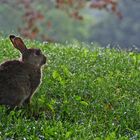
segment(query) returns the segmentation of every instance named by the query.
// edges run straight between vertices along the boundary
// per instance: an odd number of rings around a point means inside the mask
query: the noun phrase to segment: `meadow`
[[[130,52],[118,49],[102,48],[95,44],[88,45],[80,42],[76,42],[69,44],[45,43],[41,43],[34,41],[25,40],[27,47],[31,46],[41,48],[47,57],[48,59],[48,63],[43,69],[42,83],[33,98],[31,105],[28,107],[24,107],[12,110],[4,106],[0,106],[0,139],[3,140],[139,140],[140,138],[140,54],[135,52]],[[0,63],[6,60],[10,59],[19,58],[19,53],[17,50],[12,48],[12,45],[8,39],[0,38]]]

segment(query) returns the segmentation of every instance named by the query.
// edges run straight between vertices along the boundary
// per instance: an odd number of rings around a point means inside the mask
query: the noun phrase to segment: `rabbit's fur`
[[[20,51],[22,55],[20,62],[19,60],[7,61],[0,65],[0,104],[7,105],[8,105],[11,107],[20,106],[27,103],[27,104],[31,102],[30,101],[35,91],[39,85],[41,81],[41,68],[46,62],[46,58],[42,53],[40,49],[27,49],[21,38],[17,37],[13,35],[10,35],[10,39],[14,47]]]

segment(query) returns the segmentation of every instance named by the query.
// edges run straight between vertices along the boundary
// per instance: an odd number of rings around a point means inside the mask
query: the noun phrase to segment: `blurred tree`
[[[102,46],[105,46],[109,44],[113,44],[112,45],[110,45],[115,47],[119,44],[121,48],[129,48],[136,47],[140,49],[140,38],[139,40],[140,32],[140,15],[138,11],[140,11],[140,1],[138,0],[121,0],[119,4],[119,8],[123,14],[123,19],[121,20],[119,20],[115,17],[111,15],[110,15],[104,20],[97,24],[92,26],[90,30],[93,31],[90,37],[89,38],[89,42],[92,42],[96,40],[98,43],[99,41]]]
[[[53,28],[53,21],[49,20],[46,21],[46,12],[50,12],[48,11],[54,9],[59,9],[65,13],[70,17],[75,20],[80,21],[82,20],[83,22],[84,17],[81,12],[81,10],[87,7],[101,10],[102,9],[106,10],[106,11],[110,12],[110,11],[115,14],[119,17],[121,18],[121,14],[119,10],[117,8],[119,0],[55,0],[49,1],[43,0],[39,0],[35,2],[32,1],[34,0],[16,0],[12,1],[8,0],[1,0],[0,3],[6,3],[19,10],[19,9],[23,12],[22,19],[25,24],[18,27],[18,31],[24,36],[31,39],[36,39],[38,35],[43,40],[53,41],[54,39],[47,34],[40,31],[43,29],[41,27],[45,25],[48,30],[51,28]],[[40,5],[41,3],[41,7]]]

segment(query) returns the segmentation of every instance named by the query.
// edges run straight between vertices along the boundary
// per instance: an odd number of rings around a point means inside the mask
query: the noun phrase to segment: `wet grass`
[[[48,57],[48,65],[44,66],[43,72],[42,83],[40,87],[33,98],[32,103],[30,107],[24,107],[10,111],[7,107],[0,106],[0,139],[47,140],[51,139],[62,140],[104,140],[126,140],[131,139],[136,140],[140,139],[140,54],[113,49],[105,48],[106,49],[100,48],[95,44],[87,45],[82,43],[64,44],[66,45],[58,44],[42,44],[38,42],[34,42],[26,41],[27,46],[32,46],[41,48]],[[11,47],[11,43],[6,39],[1,39],[0,44],[0,62],[9,59],[18,58],[19,55],[17,51]]]

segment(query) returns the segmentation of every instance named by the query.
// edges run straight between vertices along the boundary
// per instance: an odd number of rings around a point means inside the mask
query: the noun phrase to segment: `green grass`
[[[40,87],[33,98],[32,103],[30,108],[23,107],[23,108],[10,111],[5,106],[0,106],[0,139],[35,140],[109,140],[136,140],[140,139],[140,55],[135,53],[106,48],[107,49],[100,48],[94,44],[89,46],[81,43],[67,44],[64,45],[60,44],[42,44],[35,42],[26,41],[27,46],[33,46],[41,48],[48,57],[48,66],[44,66],[43,72],[42,83]],[[1,38],[0,45],[0,62],[9,59],[18,58],[19,54],[16,50],[11,47],[11,43],[6,39]]]

